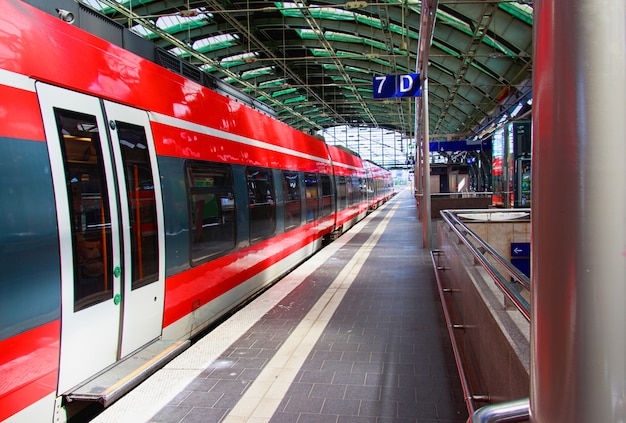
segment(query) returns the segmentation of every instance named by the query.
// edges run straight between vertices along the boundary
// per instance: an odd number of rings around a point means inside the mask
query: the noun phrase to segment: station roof
[[[251,0],[78,0],[115,20],[132,31],[269,106],[279,119],[296,128],[312,132],[341,125],[386,129],[409,135],[414,132],[415,101],[409,98],[373,99],[372,77],[381,75],[416,73],[422,2],[417,0],[267,2]],[[429,101],[429,123],[431,139],[463,139],[481,137],[499,121],[527,106],[531,93],[533,8],[530,0],[436,0],[436,18],[428,59]]]

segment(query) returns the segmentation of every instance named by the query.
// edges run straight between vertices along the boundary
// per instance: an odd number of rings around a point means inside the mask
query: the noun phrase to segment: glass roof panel
[[[498,6],[503,10],[515,17],[530,25],[534,24],[533,23],[533,8],[531,5],[516,3],[502,3]]]
[[[284,84],[286,79],[282,78],[278,78],[280,79],[276,79],[268,81],[263,82],[259,84],[259,88],[274,87],[280,86]]]
[[[144,38],[151,39],[157,38],[159,36],[142,25],[134,25],[134,26],[130,28],[130,31]]]
[[[360,14],[355,14],[356,21],[360,24],[362,24],[370,26],[377,29],[381,29],[381,24],[380,20],[372,17],[367,16]]]
[[[362,44],[366,41],[361,37],[355,36],[355,35],[338,32],[329,31],[324,33],[325,38],[330,41],[334,41],[352,43]],[[306,28],[296,29],[296,33],[300,36],[301,39],[314,40],[318,40],[318,34],[314,30]],[[384,43],[378,43],[384,48]]]
[[[311,49],[311,53],[316,57],[330,57],[328,56],[337,57],[354,57],[355,53],[343,51],[339,50],[334,52],[330,52],[324,49]]]
[[[114,12],[114,9],[102,3],[97,0],[82,0],[81,2],[91,7],[96,10],[100,11],[104,13],[109,13]]]
[[[185,57],[189,56],[189,53],[178,47],[175,47],[168,50],[170,53],[180,57]]]
[[[264,75],[272,74],[274,72],[274,68],[273,66],[269,66],[267,67],[259,68],[246,71],[242,73],[241,77],[245,80]]]
[[[369,74],[371,73],[369,69],[359,68],[352,66],[346,66],[345,69],[346,71],[364,73]],[[327,70],[337,71],[338,69],[337,65],[331,64],[322,64],[322,67]]]
[[[318,19],[341,20],[354,20],[354,13],[346,10],[329,7],[316,7],[311,5],[307,5],[308,10],[312,17]],[[297,4],[288,2],[275,2],[275,4],[281,13],[282,14],[287,17],[303,17],[302,12]]]
[[[233,34],[221,34],[215,36],[202,39],[198,40],[193,43],[193,48],[197,51],[203,53],[210,52],[225,48],[231,47],[238,44],[238,37]]]
[[[202,14],[192,17],[188,17],[175,15],[167,16],[161,16],[156,20],[155,25],[159,28],[171,34],[198,28],[206,25],[206,20],[208,17]]]
[[[283,101],[284,104],[289,104],[297,102],[305,101],[306,100],[306,96],[299,96],[294,98],[288,99]]]
[[[216,68],[209,64],[205,64],[200,66],[200,69],[206,72],[210,73],[216,70]]]
[[[258,58],[259,54],[255,52],[247,52],[239,54],[222,58],[220,62],[221,65],[227,68],[229,67],[241,65],[247,63],[254,62]]]
[[[352,78],[352,82],[355,83],[368,84],[372,84],[372,80],[370,79],[365,80],[365,79],[356,78]]]
[[[354,43],[359,43],[359,44],[363,43],[363,38],[355,35],[330,31],[323,33],[327,39],[331,41],[345,42]]]
[[[289,89],[279,90],[272,93],[272,98],[275,98],[284,95],[290,94],[298,90],[296,89],[298,88],[287,88]]]

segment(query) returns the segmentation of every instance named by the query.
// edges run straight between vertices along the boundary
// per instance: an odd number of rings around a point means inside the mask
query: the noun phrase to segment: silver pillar
[[[428,83],[427,68],[425,68],[422,75],[423,81],[422,94],[422,108],[423,112],[422,117],[423,121],[422,126],[423,143],[422,166],[423,177],[422,186],[422,200],[420,204],[422,208],[423,236],[423,247],[427,249],[431,249],[431,199],[430,176],[429,124],[428,89]]]
[[[534,0],[534,29],[532,242],[531,421],[537,423],[626,422],[626,70],[626,2],[622,0]]]

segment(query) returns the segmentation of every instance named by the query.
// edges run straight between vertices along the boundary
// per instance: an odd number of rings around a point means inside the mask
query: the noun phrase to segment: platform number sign
[[[373,86],[373,98],[387,98],[410,97],[420,96],[421,92],[420,87],[420,81],[419,74],[401,74],[399,75],[390,75],[374,76],[372,80]]]

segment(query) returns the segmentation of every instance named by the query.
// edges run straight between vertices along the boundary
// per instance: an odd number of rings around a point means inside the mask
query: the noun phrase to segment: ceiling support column
[[[422,187],[422,199],[421,206],[423,229],[423,247],[427,249],[431,249],[431,199],[430,176],[430,160],[429,137],[428,88],[427,67],[423,69],[422,84],[422,111],[423,109],[422,117],[423,121],[422,128],[422,170],[423,174]]]
[[[535,423],[584,423],[593,422],[616,423],[626,421],[626,182],[626,8],[624,0],[534,0],[534,37],[532,215],[531,421]]]
[[[416,107],[416,123],[421,118],[423,123],[419,126],[421,135],[416,132],[416,149],[420,148],[419,138],[422,138],[421,153],[416,161],[416,167],[421,166],[421,195],[419,203],[419,213],[421,213],[423,225],[423,247],[431,249],[431,209],[430,176],[429,127],[428,104],[428,70],[429,52],[433,37],[438,4],[438,0],[424,0],[422,4],[419,37],[419,44],[417,58],[417,71],[420,75],[422,85],[421,102],[416,103],[422,107]],[[419,177],[416,170],[416,184]]]

